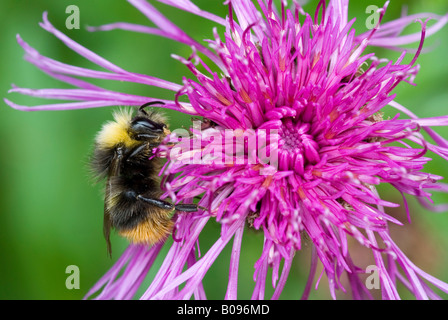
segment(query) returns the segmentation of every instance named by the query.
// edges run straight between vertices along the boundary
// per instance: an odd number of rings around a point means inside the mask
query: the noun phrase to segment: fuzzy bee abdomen
[[[105,205],[110,216],[113,227],[118,230],[122,230],[134,228],[140,223],[145,220],[147,216],[160,216],[160,210],[165,211],[165,210],[147,203],[138,199],[138,195],[151,196],[158,196],[155,186],[156,182],[149,179],[138,180],[138,182],[131,178],[130,179],[123,176],[117,176],[115,177],[111,177],[108,182],[110,190],[105,199]],[[171,211],[167,209],[162,216],[169,216]]]
[[[151,245],[165,240],[172,231],[174,225],[173,221],[162,216],[155,214],[147,214],[143,220],[139,222],[136,226],[130,229],[123,229],[117,228],[120,235],[126,238],[133,243],[137,243]]]

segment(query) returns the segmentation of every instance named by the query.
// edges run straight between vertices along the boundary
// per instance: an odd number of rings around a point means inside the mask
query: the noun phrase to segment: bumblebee
[[[103,230],[107,245],[108,254],[111,255],[111,244],[110,237],[111,229],[115,229],[120,235],[126,238],[131,242],[152,245],[166,239],[173,229],[173,211],[193,212],[199,210],[195,204],[184,204],[176,205],[160,199],[161,194],[160,181],[158,174],[161,168],[161,159],[154,156],[153,151],[170,132],[161,113],[145,111],[145,108],[151,105],[164,103],[155,100],[139,107],[135,116],[131,115],[133,110],[123,109],[113,114],[114,120],[106,123],[96,137],[94,150],[91,160],[91,165],[95,176],[101,180],[107,178],[105,190],[104,209],[104,221]]]

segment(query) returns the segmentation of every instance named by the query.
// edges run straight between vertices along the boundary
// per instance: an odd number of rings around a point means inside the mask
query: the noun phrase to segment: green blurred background
[[[118,237],[113,237],[114,255],[112,260],[107,257],[102,232],[102,203],[101,186],[93,184],[87,169],[88,155],[91,151],[93,138],[103,122],[111,118],[111,108],[48,112],[22,112],[11,109],[1,101],[0,122],[1,151],[0,160],[0,299],[81,299],[89,289],[108,269],[126,247],[127,243]],[[92,64],[65,47],[61,42],[38,26],[44,11],[48,11],[50,21],[60,30],[83,45],[127,70],[157,76],[180,84],[183,75],[190,75],[184,66],[170,57],[171,52],[186,57],[192,52],[190,48],[159,37],[120,31],[90,33],[84,28],[119,21],[148,24],[146,18],[127,2],[102,0],[88,1],[61,0],[57,1],[1,0],[0,5],[0,20],[3,26],[0,30],[0,91],[3,96],[19,104],[34,105],[50,101],[6,93],[13,83],[21,87],[36,88],[63,88],[67,86],[49,77],[22,59],[24,53],[14,38],[18,34],[43,55],[74,65],[95,68]],[[408,223],[402,209],[392,212],[404,223],[404,227],[391,229],[396,241],[410,258],[422,269],[448,282],[447,226],[448,214],[432,214],[420,209],[413,200],[409,199],[412,210],[412,224]],[[397,100],[421,116],[433,116],[447,114],[448,100],[447,80],[448,74],[448,25],[440,33],[428,39],[427,44],[434,47],[431,52],[420,57],[421,70],[414,87],[403,83],[397,90]],[[253,287],[253,264],[261,253],[262,234],[248,231],[245,235],[240,266],[240,298],[250,298]],[[289,279],[281,299],[296,299],[300,297],[308,273],[310,248],[305,244],[303,251],[296,255]],[[212,23],[181,11],[156,4],[164,13],[198,40],[212,38]],[[222,299],[225,294],[231,245],[228,246],[203,281],[209,298]],[[397,18],[406,3],[410,14],[420,12],[448,13],[448,3],[444,0],[394,1],[390,5],[385,21]],[[170,99],[173,93],[140,85],[96,81],[96,83],[118,91]],[[366,1],[351,1],[350,17],[357,17],[356,29],[365,33]],[[66,6],[76,4],[80,8],[81,29],[69,30],[65,28]],[[67,265],[77,265],[80,271],[80,289],[68,290],[65,285]],[[218,237],[219,226],[210,222],[200,239],[203,253]],[[223,16],[227,14],[227,8],[221,5],[223,0],[202,0],[195,2],[202,8]],[[444,161],[436,158],[425,170],[448,177],[448,167]],[[189,117],[170,112],[171,129],[188,125]],[[312,290],[311,299],[328,299],[327,282],[324,276],[318,291]],[[401,202],[398,192],[387,188],[382,190],[385,199]],[[399,54],[382,50],[373,50],[383,57],[396,58]],[[359,250],[359,265],[368,265],[366,254]],[[436,202],[448,202],[448,196],[436,194]],[[314,13],[316,0],[304,7],[309,12]],[[419,23],[406,30],[413,32],[419,31]],[[273,292],[268,279],[267,286],[267,298]],[[368,4],[383,5],[384,1],[370,0]],[[439,132],[448,137],[447,128],[439,128]],[[151,272],[143,287],[147,286],[153,274]],[[162,262],[158,258],[156,266]]]

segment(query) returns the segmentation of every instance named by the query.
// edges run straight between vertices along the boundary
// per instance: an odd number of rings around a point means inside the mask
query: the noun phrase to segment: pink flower
[[[246,227],[261,230],[265,239],[261,255],[255,266],[253,299],[264,299],[268,268],[272,268],[273,299],[279,298],[288,277],[294,255],[301,250],[304,236],[311,241],[313,248],[310,276],[302,297],[307,298],[315,277],[317,262],[321,262],[334,299],[336,290],[343,289],[340,275],[347,274],[354,298],[363,299],[372,297],[360,277],[362,271],[353,261],[347,239],[352,238],[371,251],[374,258],[384,299],[399,299],[397,279],[419,299],[438,298],[432,286],[448,293],[448,285],[426,273],[413,264],[390,237],[388,224],[402,224],[387,212],[387,208],[400,206],[381,199],[377,185],[390,184],[401,194],[415,197],[426,207],[445,212],[447,205],[432,206],[431,191],[448,192],[448,186],[439,182],[443,177],[422,171],[431,158],[424,156],[428,150],[448,161],[448,142],[430,128],[448,125],[448,115],[421,119],[395,101],[394,88],[401,82],[412,83],[420,67],[414,64],[422,50],[424,39],[446,25],[448,15],[420,14],[381,24],[367,33],[356,35],[348,16],[348,0],[320,1],[314,16],[307,15],[295,0],[289,9],[283,0],[279,12],[270,1],[228,0],[229,14],[226,20],[201,10],[188,0],[158,0],[163,3],[192,13],[226,27],[224,35],[214,32],[215,38],[206,46],[195,41],[146,1],[129,0],[155,24],[156,28],[126,23],[116,23],[91,29],[96,30],[122,29],[164,36],[192,47],[194,53],[188,58],[172,55],[186,66],[194,77],[185,77],[181,85],[144,75],[127,72],[74,42],[52,26],[45,15],[41,25],[75,51],[108,71],[99,71],[70,66],[43,56],[18,37],[19,42],[26,52],[26,59],[53,76],[80,89],[32,89],[14,88],[10,91],[39,97],[76,100],[80,102],[27,107],[5,100],[11,107],[21,110],[59,110],[119,105],[139,105],[155,99],[110,91],[93,85],[77,77],[98,78],[141,83],[174,91],[173,100],[163,100],[165,107],[208,119],[213,123],[209,127],[192,129],[192,138],[184,137],[176,147],[184,151],[194,144],[200,146],[191,152],[175,153],[166,148],[168,159],[162,183],[166,196],[174,201],[188,203],[199,197],[199,205],[208,210],[177,215],[173,243],[152,283],[141,299],[202,299],[207,297],[201,281],[225,246],[233,240],[226,299],[237,299],[239,261],[243,234]],[[163,245],[159,244],[149,248],[131,245],[113,267],[86,296],[102,290],[96,298],[113,299],[132,299]],[[380,46],[400,50],[398,46],[420,42],[410,64],[403,63],[406,51],[394,62],[363,52],[369,46]],[[226,145],[225,132],[247,136],[249,147],[256,144],[255,152],[244,154],[238,158],[236,149],[218,154],[209,152]],[[199,250],[199,235],[210,218],[221,224],[221,233],[214,245],[205,252]],[[403,36],[402,29],[419,18],[421,33]],[[388,105],[401,112],[391,119],[385,119],[381,110]],[[258,153],[262,149],[264,155],[276,153],[277,158],[268,162]],[[380,21],[386,12],[387,3],[379,12]],[[200,56],[209,58],[214,65],[208,66]],[[429,18],[437,21],[430,27],[426,26]],[[260,137],[264,138],[262,148],[257,145]],[[431,141],[422,136],[425,130]],[[181,95],[189,102],[180,102]]]

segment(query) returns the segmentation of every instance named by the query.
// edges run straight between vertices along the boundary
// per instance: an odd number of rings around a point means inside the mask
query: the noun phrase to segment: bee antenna
[[[145,108],[152,105],[159,104],[164,105],[165,103],[161,101],[152,101],[147,103],[146,103],[140,106],[139,108],[139,112],[141,112],[145,114],[146,115],[148,115],[146,111],[143,109]]]

